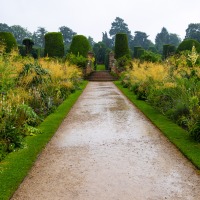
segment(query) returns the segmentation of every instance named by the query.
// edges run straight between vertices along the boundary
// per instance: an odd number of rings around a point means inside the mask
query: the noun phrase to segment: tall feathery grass
[[[4,158],[7,153],[13,151],[17,148],[23,146],[23,140],[24,136],[37,134],[41,132],[36,128],[39,123],[59,105],[67,98],[69,94],[78,89],[79,85],[82,80],[82,73],[79,68],[66,62],[62,62],[54,59],[47,58],[43,58],[36,60],[30,57],[21,57],[18,52],[13,50],[10,54],[6,54],[1,47],[0,56],[0,161]]]
[[[190,132],[195,140],[200,141],[200,66],[196,62],[198,58],[198,54],[194,52],[194,48],[192,51],[182,54],[178,56],[177,55],[169,58],[163,63],[157,63],[141,62],[137,60],[133,61],[132,65],[133,67],[128,69],[121,74],[121,80],[124,87],[127,87],[136,94],[138,99],[144,100],[153,106],[165,115]]]

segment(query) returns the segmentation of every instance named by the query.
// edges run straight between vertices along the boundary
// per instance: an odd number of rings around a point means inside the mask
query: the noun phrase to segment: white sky
[[[156,34],[160,32],[163,27],[167,28],[168,32],[178,34],[183,39],[185,35],[185,31],[190,23],[200,23],[200,0],[0,0],[0,23],[5,23],[10,26],[15,25],[19,25],[27,29],[31,32],[37,31],[37,27],[45,27],[49,32],[58,31],[58,28],[62,26],[66,26],[72,29],[73,31],[86,36],[86,37],[91,36],[95,42],[101,41],[102,37],[102,32],[109,31],[111,28],[111,24],[117,16],[125,20],[124,21],[127,25],[133,36],[135,31],[139,31],[146,32],[150,39],[154,42]]]

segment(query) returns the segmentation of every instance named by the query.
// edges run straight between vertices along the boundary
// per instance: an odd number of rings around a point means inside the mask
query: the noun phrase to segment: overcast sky
[[[176,33],[183,39],[185,35],[185,31],[190,23],[200,23],[200,0],[0,0],[0,23],[5,23],[10,26],[13,25],[19,25],[27,29],[31,32],[36,31],[38,27],[45,27],[48,32],[57,31],[59,27],[66,26],[70,28],[75,32],[86,36],[90,36],[97,42],[102,40],[102,32],[109,31],[111,27],[111,24],[117,16],[125,20],[124,21],[127,25],[133,36],[135,31],[139,31],[146,32],[151,40],[154,42],[156,34],[160,32],[163,27],[167,28],[169,33]]]

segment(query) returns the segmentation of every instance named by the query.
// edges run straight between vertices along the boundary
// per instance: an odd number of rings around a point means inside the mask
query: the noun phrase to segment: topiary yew
[[[88,40],[85,36],[81,35],[75,35],[72,40],[72,42],[70,48],[70,53],[74,54],[76,56],[82,56],[86,58],[91,47],[90,48],[90,44]]]
[[[64,55],[64,48],[63,37],[61,33],[59,32],[50,32],[46,34],[45,35],[45,48],[44,52],[45,56],[54,57],[63,57]]]
[[[176,52],[179,53],[179,52],[188,50],[191,51],[193,46],[195,46],[197,52],[200,53],[200,44],[197,40],[191,39],[187,39],[183,41],[183,43],[182,41],[178,47]]]
[[[17,48],[17,43],[15,38],[12,33],[8,32],[0,32],[0,44],[1,44],[5,45],[6,49],[5,47],[6,53],[9,53],[13,48]]]
[[[26,54],[26,55],[31,53],[33,45],[34,45],[34,43],[31,39],[27,38],[25,38],[22,43],[24,46],[25,44]]]
[[[126,56],[129,58],[130,58],[130,53],[128,45],[128,39],[127,34],[123,33],[118,33],[117,35],[116,33],[115,42],[115,58],[117,59],[121,57]]]

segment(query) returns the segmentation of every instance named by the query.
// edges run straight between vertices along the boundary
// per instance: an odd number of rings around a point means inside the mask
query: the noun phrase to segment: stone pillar
[[[88,52],[88,57],[87,55],[88,58],[86,66],[85,75],[86,76],[87,76],[93,71],[92,66],[92,61],[94,57],[94,53],[92,52]]]
[[[114,52],[111,51],[109,54],[109,70],[112,72],[117,73],[116,62],[115,58],[114,57]]]

